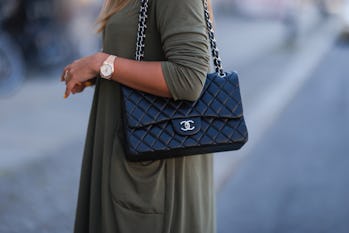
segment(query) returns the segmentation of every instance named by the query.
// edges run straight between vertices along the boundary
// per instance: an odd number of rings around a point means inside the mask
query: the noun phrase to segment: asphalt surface
[[[253,232],[264,233],[315,233],[328,232],[345,233],[349,232],[349,142],[349,82],[348,75],[349,45],[336,44],[317,67],[302,89],[284,110],[281,115],[273,124],[254,148],[240,163],[232,177],[217,196],[218,226],[218,233],[249,233]],[[261,124],[267,119],[259,119]]]
[[[0,233],[65,233],[72,232],[75,214],[75,210],[77,195],[78,180],[80,172],[81,158],[83,145],[83,141],[75,141],[64,147],[41,160],[34,161],[24,166],[18,167],[16,171],[4,173],[0,174]]]
[[[315,207],[324,204],[328,212],[323,214],[339,221],[340,217],[347,217],[344,200],[345,171],[340,169],[346,167],[344,154],[349,151],[343,141],[349,137],[342,120],[348,119],[348,112],[342,112],[346,104],[348,110],[348,82],[344,77],[348,70],[345,66],[348,56],[348,47],[336,48],[325,56],[326,58],[318,67],[306,85],[292,102],[284,107],[281,117],[273,118],[272,126],[263,136],[237,167],[234,175],[228,178],[217,194],[218,227],[219,233],[228,232],[289,232],[304,232],[294,228],[288,228],[288,224],[302,225],[302,218],[311,216]],[[56,232],[65,233],[72,232],[83,144],[85,128],[92,94],[92,90],[68,100],[56,100],[63,92],[63,87],[54,87],[49,83],[38,86],[34,80],[33,85],[29,84],[13,103],[28,113],[24,119],[22,112],[16,112],[15,119],[2,115],[2,128],[13,133],[0,136],[8,158],[2,158],[0,173],[0,233],[41,233]],[[282,78],[279,74],[288,69],[302,47],[298,49],[278,48],[267,56],[257,59],[253,65],[242,65],[237,62],[241,77],[242,90],[247,109],[258,103],[266,88],[271,87]],[[29,126],[28,132],[35,132],[31,136],[12,129],[22,129]],[[47,109],[39,116],[30,113],[34,109]],[[33,103],[26,106],[25,97],[33,98]],[[308,205],[307,198],[311,199],[309,208],[300,208]],[[222,54],[226,61],[230,54]],[[232,54],[233,64],[236,55]],[[58,124],[52,124],[53,118]],[[332,119],[334,114],[339,119]],[[268,119],[261,119],[261,124]],[[332,155],[326,157],[328,151]],[[65,124],[71,121],[73,125]],[[13,147],[19,144],[23,147]],[[313,157],[317,158],[315,163]]]

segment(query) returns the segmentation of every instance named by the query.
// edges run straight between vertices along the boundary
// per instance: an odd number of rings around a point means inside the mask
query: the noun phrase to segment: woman
[[[103,51],[73,62],[64,69],[62,80],[66,82],[65,97],[82,91],[90,79],[97,76],[96,88],[89,122],[82,167],[75,227],[75,233],[135,233],[139,232],[166,233],[214,233],[214,196],[211,155],[206,155],[175,158],[144,163],[128,162],[125,158],[122,131],[120,85],[121,84],[155,95],[176,99],[196,100],[200,94],[209,68],[208,41],[202,0],[150,0],[149,5],[144,62],[134,61],[139,5],[139,0],[108,0],[105,4],[100,17],[100,23],[103,34]]]

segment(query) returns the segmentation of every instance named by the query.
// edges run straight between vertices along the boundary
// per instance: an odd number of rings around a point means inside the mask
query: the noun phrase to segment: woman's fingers
[[[66,81],[69,73],[69,69],[67,65],[63,70],[63,72],[62,72],[60,80],[63,82],[64,81]]]
[[[61,81],[65,81],[67,83],[71,80],[76,80],[80,82],[84,82],[89,80],[96,76],[99,72],[99,68],[108,55],[109,54],[101,53],[98,53],[91,55],[74,61],[70,64],[65,67],[61,75]]]
[[[83,82],[84,83],[70,81],[68,85],[67,83],[66,90],[64,96],[64,98],[69,98],[67,97],[71,94],[81,93],[87,87],[92,86],[94,85],[93,81],[89,81]],[[75,83],[74,85],[70,83]]]
[[[108,54],[104,54],[98,53],[93,55],[76,60],[70,64],[65,67],[60,77],[62,82],[65,82],[66,86],[64,97],[68,98],[70,94],[78,93],[83,91],[85,87],[90,86],[95,83],[91,80],[98,75],[99,71],[99,67],[102,62]]]
[[[92,81],[87,81],[83,83],[84,87],[94,86],[92,85],[94,85],[94,81],[90,80]]]
[[[70,80],[66,86],[65,95],[64,93],[64,98],[68,98],[69,96],[72,92],[73,88],[77,85],[83,85],[79,82],[77,82],[73,80],[71,80],[71,82]]]
[[[83,85],[75,85],[72,90],[72,92],[73,94],[80,93],[85,89],[86,85],[82,84]]]

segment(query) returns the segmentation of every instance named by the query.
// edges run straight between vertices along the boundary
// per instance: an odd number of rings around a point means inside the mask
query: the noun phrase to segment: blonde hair
[[[101,32],[105,29],[108,19],[114,14],[123,8],[129,1],[130,0],[105,0],[103,6],[99,15],[97,19],[97,22],[98,28],[97,32]]]

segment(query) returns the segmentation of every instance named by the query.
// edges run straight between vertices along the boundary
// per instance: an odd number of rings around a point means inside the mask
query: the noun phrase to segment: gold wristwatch
[[[100,68],[100,75],[102,78],[110,80],[114,72],[114,64],[116,57],[117,56],[111,55],[103,62],[103,64]]]

